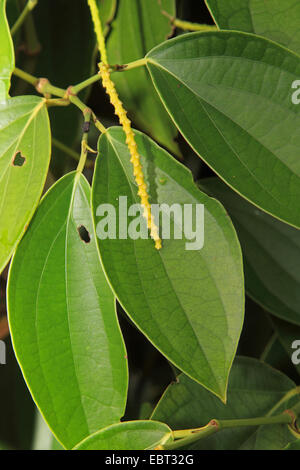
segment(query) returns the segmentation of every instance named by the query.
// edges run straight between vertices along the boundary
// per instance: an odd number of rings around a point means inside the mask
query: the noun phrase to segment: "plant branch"
[[[147,62],[147,58],[144,58],[137,60],[127,64],[121,65],[118,64],[114,65],[109,65],[110,71],[111,73],[116,72],[128,71],[129,70],[140,67],[145,66]],[[77,94],[85,88],[96,82],[100,81],[101,79],[100,73],[98,71],[98,73],[79,83],[71,87],[73,91],[76,95]]]
[[[72,89],[75,94],[78,94],[80,91],[94,83],[101,80],[99,73],[97,73],[89,78],[73,86]]]
[[[59,97],[66,101],[68,101],[78,107],[83,113],[88,107],[78,98],[74,92],[74,87],[71,86],[66,89],[64,89],[54,86],[50,83],[48,79],[44,78],[37,78],[18,68],[15,68],[13,73],[20,78],[34,86],[37,91],[41,94],[45,96],[49,103],[52,94]],[[93,119],[94,124],[99,131],[103,133],[107,130],[98,119],[95,114],[95,113],[91,111],[91,115]],[[58,101],[55,102],[58,104]]]
[[[296,420],[300,413],[300,402],[290,410],[287,410],[280,414],[275,416],[269,416],[256,418],[229,420],[219,420],[213,419],[205,426],[200,428],[177,431],[173,431],[174,442],[164,445],[162,450],[172,450],[184,447],[216,433],[224,429],[243,427],[282,424],[290,425],[293,431],[299,432],[295,427]]]
[[[172,26],[175,27],[179,28],[183,30],[196,31],[218,31],[218,27],[215,25],[211,25],[201,24],[185,21],[172,16],[167,12],[164,9],[160,12],[169,19]]]
[[[90,127],[91,113],[92,115],[91,109],[87,108],[83,111],[84,119],[83,130],[83,134],[81,144],[81,153],[79,162],[76,170],[77,176],[76,176],[78,179],[83,170],[85,166],[88,152],[88,135]]]
[[[211,25],[201,24],[185,21],[175,18],[172,23],[174,26],[183,30],[194,31],[200,31],[204,32],[209,31],[218,31],[218,29],[216,25]]]
[[[145,66],[147,63],[147,58],[145,57],[146,58],[139,59],[135,61],[131,62],[127,64],[119,65],[110,65],[110,70],[112,73],[115,72],[121,72],[130,70],[141,67]]]
[[[37,78],[22,70],[16,67],[13,72],[14,75],[20,78],[30,84],[36,87],[38,80]]]
[[[47,107],[58,106],[69,106],[70,104],[71,103],[67,100],[63,98],[58,98],[54,99],[46,99],[46,101]]]
[[[34,9],[38,2],[38,0],[28,0],[27,4],[26,5],[20,15],[11,29],[11,35],[14,36],[15,34],[24,22],[28,14]]]

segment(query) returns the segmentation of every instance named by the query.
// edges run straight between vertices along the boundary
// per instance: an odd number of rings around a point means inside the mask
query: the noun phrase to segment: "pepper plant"
[[[9,263],[6,300],[10,333],[14,352],[33,400],[55,439],[65,449],[98,450],[185,449],[299,449],[299,431],[300,281],[300,130],[300,9],[293,0],[208,0],[195,7],[195,2],[168,0],[65,0],[0,0],[0,269],[4,277]],[[170,383],[162,396],[143,400],[127,362],[139,354],[138,346],[125,333],[128,329],[155,353]]]

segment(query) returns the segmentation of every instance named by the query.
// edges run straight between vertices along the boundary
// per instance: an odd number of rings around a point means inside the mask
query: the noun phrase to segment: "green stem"
[[[57,106],[69,106],[70,104],[71,103],[67,100],[62,98],[57,98],[55,99],[48,99],[47,98],[46,103],[48,107]]]
[[[111,71],[113,72],[118,71],[118,72],[122,71],[126,71],[141,67],[145,66],[147,63],[147,58],[145,57],[129,63],[128,64],[111,66]]]
[[[114,65],[110,66],[111,70],[111,72],[116,72],[125,71],[140,67],[145,66],[147,62],[147,58],[143,58],[132,62],[128,64],[120,65]],[[96,82],[100,81],[102,79],[101,78],[98,72],[97,74],[96,74],[81,82],[71,87],[74,94],[77,94],[85,88]]]
[[[229,420],[213,420],[205,426],[201,428],[179,431],[174,431],[173,434],[175,441],[169,444],[164,444],[163,449],[168,450],[172,450],[184,447],[216,433],[224,429],[241,427],[269,425],[280,424],[285,424],[294,425],[295,418],[300,412],[300,403],[290,410],[275,416],[269,416],[256,418]]]
[[[218,31],[218,30],[217,26],[213,25],[209,25],[201,24],[185,21],[176,18],[171,21],[174,26],[183,30],[196,31],[203,31],[201,32],[210,31]]]
[[[72,90],[74,94],[78,94],[80,91],[94,83],[101,80],[99,73],[96,74],[74,86],[72,86]]]
[[[11,29],[11,35],[14,36],[14,35],[21,26],[25,20],[28,14],[34,9],[38,2],[38,0],[28,0],[27,4],[26,5],[20,15]]]
[[[48,79],[42,78],[39,79],[18,68],[15,68],[13,73],[20,78],[34,86],[38,92],[49,98],[50,95],[54,95],[69,101],[79,108],[82,112],[91,111],[91,115],[93,119],[94,124],[98,130],[103,133],[107,130],[97,118],[95,114],[78,98],[74,92],[74,87],[69,87],[66,89],[59,88],[55,86],[51,85]]]
[[[160,12],[169,19],[172,25],[179,28],[183,30],[196,31],[217,31],[218,27],[215,25],[208,25],[195,23],[182,20],[172,16],[167,12],[164,9]]]
[[[35,77],[20,69],[16,67],[13,72],[13,74],[25,81],[29,83],[35,87],[37,85],[38,81],[39,80]]]

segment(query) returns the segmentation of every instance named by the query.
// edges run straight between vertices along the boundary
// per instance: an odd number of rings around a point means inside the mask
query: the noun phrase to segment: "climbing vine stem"
[[[120,65],[118,64],[114,65],[110,65],[110,71],[111,73],[118,72],[123,72],[137,68],[145,66],[147,62],[147,58],[143,58],[132,62],[127,64]],[[78,93],[92,84],[101,80],[100,74],[98,71],[98,73],[79,83],[73,86],[73,92]]]
[[[11,35],[14,36],[14,35],[18,30],[24,22],[28,14],[34,9],[38,2],[38,0],[28,0],[28,1],[20,15],[11,29]]]
[[[300,401],[297,405],[289,410],[285,410],[283,413],[273,416],[268,416],[256,418],[229,420],[222,420],[212,419],[207,425],[200,428],[177,431],[173,431],[173,435],[174,441],[163,446],[159,446],[160,450],[173,450],[188,446],[202,439],[210,436],[225,429],[229,429],[243,427],[283,424],[289,425],[294,434],[300,439],[300,433],[296,426],[296,422],[297,418],[300,414]]]
[[[217,31],[218,29],[217,25],[212,25],[200,24],[192,22],[182,20],[175,17],[174,17],[167,12],[163,10],[160,12],[169,19],[172,26],[175,27],[179,28],[183,30],[194,31],[203,31],[201,32],[210,31]]]
[[[133,166],[133,172],[138,188],[138,192],[144,211],[144,216],[147,221],[147,225],[150,231],[151,236],[155,242],[155,247],[159,250],[162,246],[161,240],[159,236],[158,230],[151,212],[151,207],[146,183],[144,177],[143,170],[134,133],[131,126],[131,122],[128,117],[126,112],[116,90],[115,86],[111,78],[111,73],[106,50],[105,40],[97,5],[95,0],[88,0],[98,44],[101,60],[99,64],[99,70],[103,85],[115,110],[115,113],[118,117],[126,136],[126,142],[131,157],[130,160]]]
[[[81,153],[79,162],[76,170],[77,176],[78,179],[83,170],[85,166],[88,152],[88,133],[89,133],[91,117],[92,113],[90,109],[91,108],[85,108],[83,111],[84,120],[83,127],[83,134],[81,142]]]

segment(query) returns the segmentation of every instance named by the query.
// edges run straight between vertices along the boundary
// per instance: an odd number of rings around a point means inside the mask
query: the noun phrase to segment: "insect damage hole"
[[[90,243],[91,239],[90,235],[87,229],[82,225],[77,228],[77,230],[79,235],[82,241],[87,244]]]
[[[13,157],[12,164],[13,166],[22,167],[26,161],[26,158],[22,155],[21,151],[17,151],[14,155]]]

